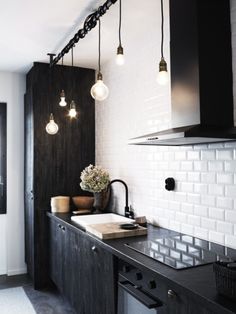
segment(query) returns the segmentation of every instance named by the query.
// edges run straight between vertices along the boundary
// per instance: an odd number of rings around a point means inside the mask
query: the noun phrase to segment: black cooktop
[[[152,258],[173,268],[178,269],[184,269],[212,263],[218,260],[230,261],[230,258],[218,254],[212,250],[212,242],[207,241],[183,234],[172,236],[168,236],[163,238],[159,238],[130,243],[129,245],[127,242],[126,246]]]

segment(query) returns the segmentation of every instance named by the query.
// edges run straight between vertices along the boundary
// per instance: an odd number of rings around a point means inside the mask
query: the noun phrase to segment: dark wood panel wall
[[[58,195],[66,195],[71,196],[84,194],[79,185],[81,171],[89,164],[95,162],[95,106],[94,101],[90,95],[90,89],[94,82],[95,74],[94,70],[67,66],[57,65],[50,69],[49,64],[40,63],[35,63],[27,76],[27,87],[25,99],[25,181],[26,237],[26,260],[29,271],[37,287],[43,287],[48,278],[46,273],[48,253],[47,248],[48,237],[45,213],[50,207],[50,197]],[[49,135],[45,129],[51,111],[54,115],[54,119],[60,128],[56,135]],[[68,112],[71,99],[77,103],[78,118],[70,119]],[[59,107],[60,93],[63,88],[66,94],[67,107]]]
[[[7,110],[6,106],[7,107],[6,103],[0,103],[0,214],[5,214],[6,212],[6,201],[7,193],[6,189],[7,183],[7,175],[6,171],[7,165],[6,159],[7,151],[7,132],[6,128],[7,124],[7,116],[6,114]]]

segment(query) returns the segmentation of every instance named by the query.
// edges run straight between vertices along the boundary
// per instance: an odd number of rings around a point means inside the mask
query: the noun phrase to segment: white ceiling
[[[9,71],[25,73],[30,69],[34,61],[43,62],[48,62],[47,52],[58,53],[68,42],[82,25],[87,15],[97,9],[99,5],[103,4],[105,0],[30,0],[9,0],[3,2],[0,14],[0,46],[1,50],[0,65],[0,71]],[[157,10],[157,2],[154,0],[149,0],[147,7],[143,1],[131,0],[125,0],[122,2],[123,8],[123,36],[125,41],[125,32],[126,24],[129,23],[129,29],[132,33],[132,39],[137,40],[140,34],[136,34],[135,29],[135,24],[148,20],[148,15]],[[118,43],[118,11],[119,5],[117,1],[102,18],[102,63],[106,62],[116,51]],[[74,64],[85,67],[93,68],[97,68],[97,54],[98,26],[77,44],[74,50]],[[69,53],[64,59],[64,64],[71,64],[71,54]],[[144,10],[148,7],[148,11]]]
[[[82,24],[86,16],[90,13],[105,1],[87,0],[71,0],[67,1],[63,0],[9,0],[3,2],[0,11],[0,45],[1,49],[0,66],[0,71],[28,72],[34,61],[48,61],[47,52],[59,52]],[[83,47],[84,48],[81,52],[80,64],[86,66],[94,67],[95,52],[92,48],[93,53]],[[86,49],[90,53],[85,53]]]

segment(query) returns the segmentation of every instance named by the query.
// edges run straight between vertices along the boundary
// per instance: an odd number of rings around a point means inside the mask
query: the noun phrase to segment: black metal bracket
[[[93,13],[87,16],[84,22],[83,27],[84,28],[81,28],[61,51],[58,55],[54,58],[50,56],[50,66],[57,64],[60,59],[64,57],[64,55],[68,53],[75,45],[79,40],[84,38],[88,32],[94,28],[97,24],[97,22],[100,18],[100,17],[104,15],[110,7],[112,5],[118,1],[116,0],[107,0],[103,5],[99,6],[99,8]]]

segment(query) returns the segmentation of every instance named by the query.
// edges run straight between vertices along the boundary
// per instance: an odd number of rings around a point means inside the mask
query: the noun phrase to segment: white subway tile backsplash
[[[226,210],[225,213],[225,220],[232,223],[236,223],[236,211],[234,210]]]
[[[236,240],[236,236],[234,235],[235,236],[230,235],[226,235],[225,238],[225,245],[231,247],[235,247]]]
[[[222,171],[223,169],[223,162],[219,161],[216,161],[212,162],[214,161],[209,161],[208,164],[208,170],[211,171],[216,171],[214,172]]]
[[[216,156],[216,154],[215,150],[212,150],[208,149],[206,150],[202,150],[201,153],[201,160],[215,160]]]
[[[184,171],[189,171],[193,170],[193,162],[191,161],[182,161],[181,164],[181,170]]]
[[[217,231],[225,234],[233,234],[233,224],[231,223],[220,221],[218,221],[217,224]]]
[[[193,210],[194,206],[192,204],[188,203],[182,203],[182,204],[181,208],[182,212],[189,214],[192,214],[193,212]]]
[[[207,227],[206,229],[199,227],[195,227],[194,230],[194,236],[196,236],[196,237],[208,240],[208,231]]]
[[[199,182],[200,180],[200,172],[188,172],[187,177],[189,182]]]
[[[206,183],[215,183],[216,181],[216,175],[215,173],[203,172],[201,174],[201,182]]]
[[[217,176],[217,183],[222,184],[233,184],[234,180],[234,177],[232,173],[218,173]]]
[[[213,242],[220,243],[225,243],[225,235],[222,233],[213,231],[209,231],[209,240]]]
[[[224,220],[224,210],[219,208],[209,208],[209,217],[214,218],[218,220]]]
[[[187,159],[190,160],[199,160],[200,158],[200,152],[198,151],[193,151],[191,150],[187,152]]]
[[[201,203],[202,205],[215,206],[216,201],[216,197],[211,195],[207,195],[209,194],[205,195],[201,195]]]
[[[223,185],[215,184],[209,184],[209,194],[221,196],[222,195],[224,195],[224,187]]]
[[[222,161],[228,160],[232,160],[233,158],[233,151],[230,149],[226,149],[228,150],[216,150],[216,159],[219,160],[224,160]]]
[[[206,228],[204,229],[215,230],[216,228],[216,220],[208,218],[202,217],[201,220],[201,227]]]
[[[200,226],[201,224],[201,218],[198,216],[192,215],[188,215],[188,219],[187,222],[191,225],[196,226]]]
[[[158,225],[236,248],[236,142],[206,144],[180,147],[154,146],[135,146],[127,145],[128,139],[140,135],[171,127],[171,114],[170,85],[163,87],[158,86],[155,81],[156,55],[156,44],[146,36],[142,28],[146,26],[151,38],[150,29],[156,37],[156,16],[149,19],[147,25],[137,24],[137,33],[144,34],[142,38],[143,49],[139,50],[139,41],[135,42],[129,37],[128,31],[126,40],[133,42],[126,54],[126,62],[122,70],[118,69],[112,60],[103,65],[103,73],[110,90],[110,94],[108,99],[96,105],[96,163],[107,169],[112,179],[120,178],[128,183],[130,202],[133,206],[136,214],[146,215],[150,222]],[[124,200],[124,191],[121,187],[114,189],[116,211],[123,214]],[[166,177],[173,177],[176,181],[175,191],[169,192],[165,190],[165,181]],[[169,34],[167,30],[165,51],[168,51]],[[165,13],[168,18],[168,5],[165,5]],[[141,68],[143,80],[140,80],[139,73]],[[169,57],[168,52],[166,57],[169,65]],[[234,13],[236,21],[236,9]],[[168,19],[166,24],[168,28]],[[236,96],[236,87],[234,92]]]
[[[236,198],[236,186],[232,186],[234,185],[230,186],[226,186],[226,196],[227,196],[231,197]]]
[[[208,217],[209,213],[208,207],[207,206],[195,205],[194,208],[194,214],[199,216],[202,217]]]
[[[224,197],[217,197],[216,202],[216,206],[219,208],[233,209],[233,199]]]
[[[236,162],[235,160],[233,161],[226,161],[224,164],[225,171],[230,172],[235,172],[236,170]]]
[[[194,227],[191,225],[182,223],[181,226],[181,232],[185,234],[194,235]]]

